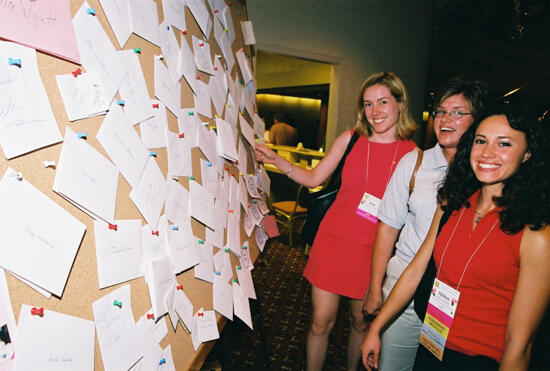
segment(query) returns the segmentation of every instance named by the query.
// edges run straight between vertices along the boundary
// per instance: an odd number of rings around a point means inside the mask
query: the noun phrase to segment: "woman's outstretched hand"
[[[377,332],[373,331],[369,331],[361,347],[362,359],[363,364],[368,371],[371,371],[378,368],[379,355],[380,349],[380,338]]]
[[[267,146],[265,144],[261,143],[256,143],[254,146],[254,156],[256,160],[267,164],[274,164],[276,157],[277,159],[277,154]]]

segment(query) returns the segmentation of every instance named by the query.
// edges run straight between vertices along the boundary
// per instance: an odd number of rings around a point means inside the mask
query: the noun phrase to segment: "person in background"
[[[295,128],[287,123],[285,115],[281,113],[275,113],[273,117],[273,124],[269,131],[269,142],[276,145],[296,146],[297,142],[297,132]]]
[[[550,210],[547,206],[550,199],[550,175],[549,154],[541,124],[524,109],[510,104],[496,107],[477,125],[473,124],[460,141],[457,152],[442,187],[438,193],[438,206],[427,236],[419,251],[401,276],[371,327],[362,347],[363,363],[370,370],[378,367],[381,330],[411,299],[432,257],[435,264],[435,276],[434,289],[447,287],[446,296],[454,295],[452,289],[459,291],[458,301],[452,301],[451,320],[443,319],[448,330],[441,361],[434,356],[423,346],[418,348],[414,370],[484,370],[519,371],[528,369],[532,345],[537,329],[550,301]],[[448,219],[438,235],[438,228],[444,212]],[[430,306],[444,310],[439,303],[430,299]],[[440,317],[436,309],[430,309],[431,316]]]
[[[348,345],[348,370],[356,370],[360,360],[360,346],[369,326],[362,313],[363,302],[369,282],[370,261],[377,224],[377,206],[367,214],[359,208],[365,198],[380,200],[399,159],[415,148],[415,143],[410,140],[416,128],[416,124],[410,114],[408,94],[402,81],[392,72],[382,72],[370,76],[362,85],[358,99],[358,120],[354,130],[349,130],[339,135],[327,154],[312,171],[295,166],[262,144],[256,144],[254,151],[256,159],[276,166],[291,179],[310,188],[320,185],[332,174],[344,154],[352,136],[357,135],[358,139],[346,159],[342,172],[340,189],[334,202],[327,212],[318,229],[304,274],[312,285],[312,320],[307,339],[307,370],[321,370],[326,357],[329,335],[335,323],[341,296],[350,300],[350,333]]]
[[[424,153],[415,177],[414,190],[409,189],[410,180],[417,163],[419,152],[412,152],[403,157],[391,179],[383,198],[379,213],[379,223],[373,250],[370,284],[364,307],[365,315],[375,316],[382,305],[383,298],[387,298],[400,275],[413,258],[426,236],[437,205],[437,190],[447,171],[448,164],[455,155],[460,138],[472,123],[484,115],[488,106],[492,106],[495,100],[491,91],[485,83],[463,78],[455,78],[447,82],[437,94],[434,103],[434,130],[439,143]],[[422,322],[414,310],[414,303],[411,301],[405,310],[390,323],[381,336],[382,345],[380,354],[379,371],[397,371],[412,370],[417,349]],[[396,250],[393,257],[394,245]]]

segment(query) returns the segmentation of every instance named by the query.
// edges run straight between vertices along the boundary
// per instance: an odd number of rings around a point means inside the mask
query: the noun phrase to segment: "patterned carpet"
[[[311,304],[310,297],[310,285],[302,275],[307,259],[304,253],[304,245],[299,235],[295,234],[292,249],[288,247],[288,237],[283,235],[269,241],[262,256],[262,262],[256,264],[253,275],[258,301],[251,301],[251,309],[260,308],[263,322],[263,331],[269,362],[264,362],[259,317],[254,318],[255,331],[251,331],[247,326],[238,319],[227,325],[223,331],[222,336],[213,349],[207,361],[219,360],[224,370],[304,370],[306,361],[305,354],[306,336],[309,325]],[[341,303],[339,316],[331,335],[324,370],[346,370],[347,337],[349,332],[349,325],[347,321],[347,305]]]

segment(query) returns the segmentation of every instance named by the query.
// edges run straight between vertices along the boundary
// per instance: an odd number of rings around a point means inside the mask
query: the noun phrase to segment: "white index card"
[[[217,272],[214,274],[213,291],[213,309],[222,315],[230,320],[233,320],[233,306],[232,287],[224,277],[222,277],[221,272]]]
[[[3,371],[9,371],[13,369],[15,347],[17,343],[17,328],[10,298],[10,296],[4,270],[0,268],[0,328],[2,328],[2,340],[3,344],[0,348],[0,358],[3,360],[0,369]]]
[[[142,226],[143,261],[144,266],[153,260],[168,254],[167,232],[168,224],[165,215],[162,215],[159,220],[157,229],[153,230],[147,224]]]
[[[252,329],[253,328],[250,309],[249,300],[243,292],[241,288],[237,282],[233,281],[233,290],[234,310],[234,314],[238,317]]]
[[[131,34],[130,16],[128,10],[129,5],[128,4],[129,0],[99,0],[115,36],[119,44],[120,48],[123,48]]]
[[[247,173],[248,165],[248,151],[244,144],[244,141],[239,137],[238,159],[238,163],[237,164],[241,173],[245,174]]]
[[[231,124],[220,118],[216,118],[216,127],[218,134],[218,140],[220,147],[222,151],[221,156],[229,160],[234,162],[238,160],[238,155],[236,147],[236,141]]]
[[[165,295],[165,304],[168,312],[168,316],[173,328],[174,332],[178,331],[177,330],[178,317],[175,311],[174,305],[175,299],[175,294],[177,290],[177,282],[174,282],[174,286],[167,291]]]
[[[196,219],[200,222],[212,228],[214,227],[214,196],[198,183],[194,181],[189,181],[190,201],[190,212],[192,217]]]
[[[233,214],[229,214],[228,218],[227,233],[227,246],[236,256],[240,256],[241,250],[240,224],[240,220],[237,216]]]
[[[165,140],[167,145],[168,171],[169,176],[192,176],[191,145],[192,139],[184,136],[180,138],[180,135],[167,130],[165,133]]]
[[[242,268],[251,271],[254,267],[251,258],[250,254],[249,243],[248,241],[245,241],[242,246],[239,260]]]
[[[186,295],[183,290],[176,290],[174,301],[174,308],[178,316],[181,320],[188,331],[195,327],[195,320],[193,316],[193,306],[191,302]]]
[[[196,315],[197,328],[199,334],[199,338],[201,342],[205,342],[218,339],[219,337],[219,333],[216,320],[215,313],[214,311],[198,311]]]
[[[2,78],[2,88],[0,92],[0,144],[6,158],[10,159],[26,153],[61,141],[62,139],[45,91],[38,69],[35,50],[9,42],[0,42],[0,57],[3,62],[0,66],[0,74]],[[7,64],[8,58],[12,58],[17,55],[21,62],[20,67]]]
[[[233,277],[233,273],[231,269],[231,264],[229,252],[227,252],[221,249],[213,256],[214,265],[216,274],[219,273],[223,279],[227,282]]]
[[[99,288],[101,289],[143,276],[142,250],[141,227],[141,221],[137,219],[135,220],[115,220],[115,224],[110,225],[102,221],[96,220],[94,224],[96,254],[98,270]]]
[[[263,228],[264,227],[257,227],[255,233],[255,237],[257,245],[260,251],[263,251],[266,242],[269,238],[269,237]]]
[[[153,340],[157,344],[161,342],[165,338],[168,333],[168,328],[165,320],[154,317],[154,313],[151,307],[143,316],[141,316],[136,325],[137,326],[143,328],[147,334],[147,336]]]
[[[147,148],[155,148],[166,147],[166,133],[168,130],[168,122],[166,108],[162,102],[155,100],[151,100],[151,105],[153,108],[153,112],[154,116],[140,123],[140,132],[142,140]]]
[[[130,193],[130,197],[146,221],[149,225],[151,229],[156,230],[157,226],[166,197],[167,191],[167,185],[164,177],[154,158],[150,156],[144,171],[138,184]]]
[[[247,176],[243,176],[246,186],[247,189],[251,197],[256,198],[260,198],[260,196],[257,190],[257,185],[254,176],[246,175]]]
[[[242,75],[244,83],[244,85],[247,85],[253,79],[251,69],[243,48],[240,48],[235,54],[237,58],[238,65]]]
[[[85,11],[91,6],[85,0],[73,19],[73,24],[82,65],[89,71],[94,71],[99,74],[102,81],[107,102],[111,102],[121,84],[126,72],[125,66],[121,61],[117,52],[99,21],[95,16],[91,16]]]
[[[255,45],[256,43],[252,22],[250,21],[241,21],[241,28],[245,45]]]
[[[204,72],[212,76],[214,73],[212,58],[210,50],[210,46],[208,42],[204,41],[193,35],[192,36],[192,42],[195,59],[196,66],[199,70]]]
[[[48,310],[43,310],[43,316],[31,315],[32,307],[23,303],[19,317],[17,352],[15,359],[14,370],[90,370],[94,370],[94,353],[95,339],[94,322],[60,313]]]
[[[252,127],[250,126],[246,120],[243,115],[239,115],[239,124],[241,129],[241,133],[246,140],[248,141],[251,146],[255,146],[254,135],[254,131]]]
[[[168,69],[167,69],[160,59],[155,59],[154,64],[154,94],[174,115],[178,115],[181,105],[181,84],[178,82],[174,83]]]
[[[252,115],[253,121],[254,131],[260,142],[264,143],[265,123],[255,111]]]
[[[201,151],[205,156],[210,163],[215,163],[216,159],[216,135],[210,131],[202,125],[199,125],[198,130],[198,146]]]
[[[186,4],[188,7],[199,26],[202,32],[206,38],[209,38],[210,31],[212,22],[211,21],[210,15],[206,6],[203,0],[185,0]]]
[[[255,226],[255,224],[252,218],[249,214],[245,213],[244,216],[244,225],[245,233],[246,233],[249,238]]]
[[[109,108],[109,104],[104,94],[101,80],[97,74],[92,71],[88,73],[82,73],[76,76],[72,74],[57,75],[56,79],[63,101],[64,105],[69,121],[73,121],[86,118],[105,113]]]
[[[181,184],[175,181],[169,181],[167,187],[168,191],[167,193],[166,206],[165,208],[167,219],[173,223],[184,226],[190,226],[189,193]]]
[[[252,276],[250,270],[244,269],[241,265],[240,270],[237,266],[237,277],[242,291],[245,296],[252,299],[256,299],[256,295],[253,282]]]
[[[162,357],[158,363],[159,367],[163,367],[162,368],[163,371],[176,371],[175,365],[174,365],[172,353],[171,349],[171,345],[169,344],[164,350],[163,348]]]
[[[96,136],[97,139],[105,151],[130,185],[132,187],[136,187],[143,173],[149,157],[149,152],[145,146],[141,139],[124,114],[121,107],[113,102]]]
[[[196,79],[196,75],[195,58],[193,53],[185,37],[182,36],[181,41],[179,64],[180,73],[184,76],[184,78],[191,89],[196,95],[197,91],[195,84]]]
[[[168,310],[165,301],[166,293],[174,287],[175,287],[177,283],[175,275],[168,255],[167,254],[163,256],[150,261],[146,270],[148,288],[155,318],[158,318],[167,313]]]
[[[102,297],[93,303],[93,309],[98,341],[105,370],[127,370],[141,358],[139,343],[131,305],[130,285],[126,284]]]
[[[195,278],[203,280],[212,283],[213,281],[214,268],[213,265],[213,246],[208,243],[201,241],[196,243],[199,255],[199,264],[194,267]]]
[[[201,166],[201,176],[203,187],[211,193],[216,196],[218,188],[218,173],[216,169],[216,165],[209,162],[201,158],[200,160]]]
[[[214,30],[215,38],[222,53],[225,59],[227,65],[228,71],[232,71],[235,64],[235,57],[234,57],[230,41],[228,36],[228,32],[226,32],[220,21],[216,19],[213,23],[214,23]]]
[[[163,0],[162,3],[164,16],[168,23],[169,24],[178,28],[179,30],[184,31],[186,30],[185,11],[185,0]]]
[[[83,139],[79,139],[76,134],[67,125],[53,186],[53,190],[95,218],[100,218],[113,224],[118,182],[118,171],[116,167]]]
[[[160,345],[148,330],[147,325],[148,323],[141,319],[136,323],[136,331],[137,341],[139,345],[140,353],[144,356],[135,365],[130,368],[130,371],[140,371],[157,370],[159,366],[159,361],[162,357],[162,349]],[[167,332],[167,329],[164,319],[162,319],[158,322],[164,324]],[[153,319],[148,321],[155,322]]]
[[[131,0],[131,7],[129,3],[130,20],[133,33],[154,44],[160,47],[160,39],[158,27],[159,21],[156,2],[149,0]]]
[[[164,22],[159,25],[159,31],[162,54],[167,65],[169,71],[172,78],[173,83],[177,83],[180,79],[182,75],[180,67],[180,56],[181,52],[176,38],[174,34],[174,30],[165,18]]]
[[[174,273],[178,274],[199,264],[199,256],[194,237],[191,231],[190,217],[188,220],[187,226],[183,224],[169,226],[167,233],[168,238],[167,239],[170,256],[171,261],[174,267]],[[177,226],[177,229],[172,228]]]
[[[131,50],[120,50],[119,56],[127,68],[127,73],[120,86],[119,90],[121,99],[124,100],[124,113],[132,125],[142,122],[153,117],[155,113],[152,106],[144,76],[139,59],[138,54]]]
[[[24,179],[18,181],[15,170],[8,168],[0,183],[0,250],[0,265],[4,268],[56,295],[61,297],[72,265],[85,231],[85,226],[70,214]]]
[[[194,104],[197,111],[201,114],[209,118],[213,118],[211,107],[211,99],[208,84],[199,79],[198,78],[195,82],[196,91],[194,98],[195,104]]]

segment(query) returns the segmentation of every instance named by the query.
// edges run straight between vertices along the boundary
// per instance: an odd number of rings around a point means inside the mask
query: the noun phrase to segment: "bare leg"
[[[307,343],[307,370],[312,371],[321,370],[324,362],[327,350],[329,334],[333,327],[336,320],[340,296],[336,294],[328,292],[314,286],[312,286],[312,321],[311,326],[308,332]]]
[[[362,310],[364,300],[359,300],[349,299],[350,311],[349,316],[350,324],[350,334],[348,342],[348,350],[347,371],[356,371],[360,361],[361,353],[360,349],[361,345],[364,340],[370,324],[370,322],[365,321]]]

